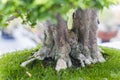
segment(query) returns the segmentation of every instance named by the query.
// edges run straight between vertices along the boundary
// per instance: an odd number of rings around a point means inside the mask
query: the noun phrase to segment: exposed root
[[[62,59],[58,59],[55,69],[58,71],[62,69],[66,69],[67,68],[67,64],[65,60]]]
[[[23,67],[27,67],[25,66],[27,65],[37,59],[35,58],[33,58],[24,62],[19,66]]]
[[[98,51],[97,56],[98,62],[105,62],[105,60],[100,52],[101,51]]]
[[[72,65],[71,59],[70,58],[62,59],[64,58],[59,58],[57,61],[57,63],[55,69],[58,71],[62,69],[66,69],[67,67],[71,67]]]

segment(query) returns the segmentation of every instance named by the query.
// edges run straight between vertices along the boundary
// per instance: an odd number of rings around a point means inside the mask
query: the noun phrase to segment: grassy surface
[[[38,49],[28,50],[27,50],[15,52],[12,54],[8,54],[1,57],[3,58],[0,58],[0,80],[120,80],[120,50],[117,50],[109,48],[102,48],[109,56],[106,62],[104,63],[100,63],[91,65],[84,68],[72,68],[58,72],[55,71],[53,65],[50,65],[44,62],[40,61],[35,61],[34,63],[34,67],[31,63],[27,68],[22,68],[20,67],[20,63],[28,59],[29,54],[30,55]]]

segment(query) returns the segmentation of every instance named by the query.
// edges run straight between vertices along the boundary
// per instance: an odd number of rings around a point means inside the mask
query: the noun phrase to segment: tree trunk
[[[81,64],[82,68],[83,67],[86,65],[95,64],[93,63],[99,62],[103,62],[105,61],[97,45],[97,38],[96,40],[97,28],[98,25],[97,20],[97,10],[93,9],[89,9],[83,10],[79,9],[75,11],[73,15],[73,26],[72,30],[68,30],[67,26],[67,22],[63,20],[59,13],[56,17],[58,23],[56,24],[58,25],[53,25],[48,21],[49,22],[45,23],[45,27],[44,34],[45,36],[42,48],[37,52],[35,53],[31,59],[22,63],[21,66],[24,67],[29,63],[36,59],[42,60],[46,58],[44,57],[51,57],[57,61],[55,69],[59,71],[60,69],[64,69],[72,66],[72,64],[76,63],[76,62]]]

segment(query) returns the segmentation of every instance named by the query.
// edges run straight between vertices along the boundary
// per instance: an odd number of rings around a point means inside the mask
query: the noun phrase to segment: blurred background
[[[37,25],[36,24],[34,28],[32,28],[28,25],[27,24],[25,25],[22,24],[22,20],[21,18],[17,18],[15,19],[11,21],[10,21],[8,26],[0,29],[0,55],[5,54],[5,53],[14,51],[19,50],[34,48],[35,47],[43,41],[44,35],[43,31],[44,27],[42,23],[38,22]],[[101,11],[99,11],[99,20],[100,24],[99,25],[97,38],[98,40],[98,45],[110,47],[120,49],[120,4],[116,5],[113,5],[108,8],[105,8]]]
[[[108,8],[104,8],[103,10],[99,12],[99,17],[100,23],[98,27],[99,27],[98,30],[98,36],[97,34],[98,40],[98,44],[104,46],[115,48],[120,49],[120,4],[118,5],[113,5]]]

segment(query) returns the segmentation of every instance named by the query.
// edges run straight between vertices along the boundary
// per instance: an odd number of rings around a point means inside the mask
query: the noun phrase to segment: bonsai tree
[[[78,63],[83,67],[87,65],[94,64],[98,62],[104,62],[105,60],[102,55],[100,50],[97,45],[97,40],[96,38],[98,23],[99,22],[97,12],[98,14],[98,9],[103,9],[103,7],[107,7],[111,4],[113,4],[117,3],[117,0],[69,0],[1,0],[0,3],[1,8],[0,9],[0,15],[1,25],[8,21],[8,22],[13,19],[17,17],[21,17],[23,19],[23,23],[28,23],[32,26],[36,24],[36,21],[43,20],[47,20],[44,24],[44,39],[42,47],[36,52],[34,54],[31,58],[31,59],[22,63],[21,66],[24,67],[29,63],[35,60],[36,59],[43,60],[48,57],[50,57],[56,60],[57,61],[55,69],[59,71],[61,69],[67,69],[65,68],[70,67],[73,65],[77,62]],[[69,18],[66,19],[67,13],[69,14]],[[66,25],[68,21],[69,25]],[[71,26],[69,29],[67,27]]]

